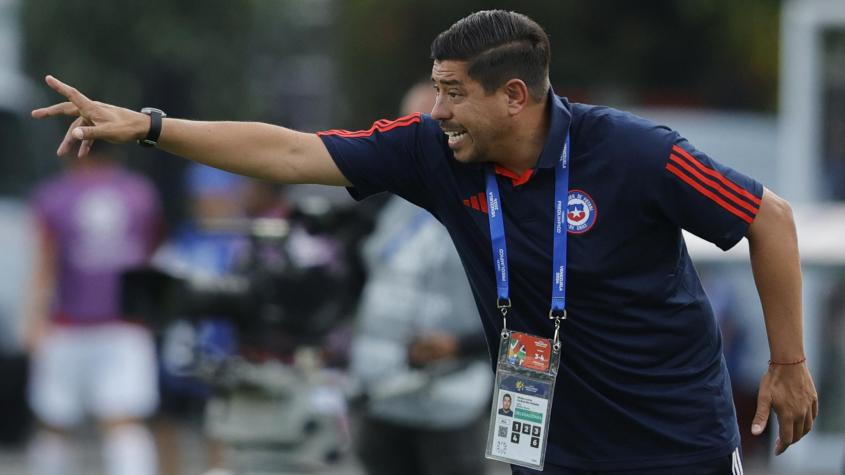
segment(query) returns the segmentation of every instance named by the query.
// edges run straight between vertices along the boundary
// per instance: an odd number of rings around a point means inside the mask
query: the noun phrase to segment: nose
[[[452,117],[452,113],[447,103],[444,99],[443,95],[439,93],[435,95],[435,102],[431,114],[431,118],[442,121],[448,120]]]

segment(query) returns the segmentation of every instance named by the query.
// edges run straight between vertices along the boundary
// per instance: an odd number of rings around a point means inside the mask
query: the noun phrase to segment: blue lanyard
[[[554,203],[555,215],[554,222],[552,299],[550,313],[551,318],[566,318],[566,281],[567,241],[566,208],[568,201],[569,163],[570,157],[570,137],[568,131],[560,159],[555,167],[555,198]],[[508,264],[504,225],[499,190],[492,164],[486,170],[486,189],[488,205],[488,215],[497,288],[497,305],[505,316],[510,306]]]

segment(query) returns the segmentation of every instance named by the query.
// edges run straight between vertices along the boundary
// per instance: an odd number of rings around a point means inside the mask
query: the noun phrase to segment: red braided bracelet
[[[769,366],[778,365],[795,365],[803,363],[806,361],[806,357],[804,357],[800,359],[792,362],[777,362],[770,359],[768,362]]]

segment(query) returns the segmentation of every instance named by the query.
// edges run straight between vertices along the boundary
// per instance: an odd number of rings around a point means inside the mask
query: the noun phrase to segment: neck
[[[530,104],[525,111],[517,117],[513,133],[509,136],[500,149],[502,152],[501,157],[493,162],[519,175],[536,166],[546,141],[549,127],[548,100],[544,98],[543,102]]]

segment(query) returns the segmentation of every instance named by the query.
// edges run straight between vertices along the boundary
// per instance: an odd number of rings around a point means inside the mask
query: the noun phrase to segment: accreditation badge
[[[560,357],[560,347],[551,340],[523,333],[504,330],[502,334],[499,351],[493,401],[487,440],[486,457],[492,459],[537,470],[543,470],[549,420]]]

